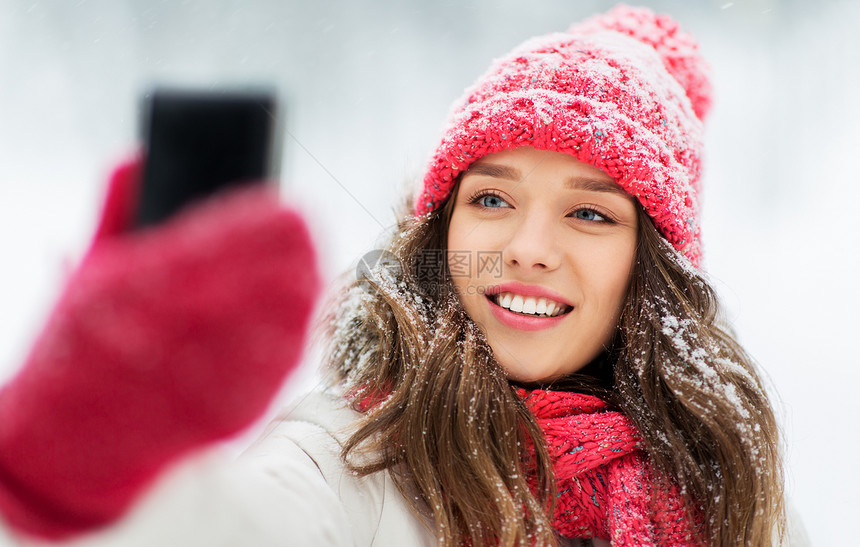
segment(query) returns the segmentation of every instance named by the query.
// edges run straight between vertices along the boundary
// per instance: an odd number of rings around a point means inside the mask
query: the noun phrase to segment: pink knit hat
[[[603,170],[641,203],[666,239],[698,266],[701,255],[699,216],[699,179],[703,137],[703,120],[709,108],[711,90],[706,67],[691,36],[681,31],[674,20],[643,8],[619,7],[573,26],[566,32],[530,39],[499,60],[455,103],[441,143],[431,161],[414,209],[418,215],[435,210],[447,199],[458,176],[484,155],[521,146],[563,152]]]

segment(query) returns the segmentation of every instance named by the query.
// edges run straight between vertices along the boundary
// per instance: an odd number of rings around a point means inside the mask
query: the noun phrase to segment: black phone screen
[[[145,162],[142,185],[136,219],[136,226],[146,226],[161,222],[191,202],[211,195],[229,186],[260,182],[273,178],[272,152],[276,113],[276,101],[271,93],[168,91],[160,90],[147,95],[143,110],[143,124],[145,147]]]

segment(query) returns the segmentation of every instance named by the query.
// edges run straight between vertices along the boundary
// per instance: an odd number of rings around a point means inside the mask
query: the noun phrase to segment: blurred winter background
[[[65,275],[78,259],[92,229],[108,169],[137,147],[137,105],[142,91],[157,83],[215,86],[265,82],[279,87],[288,110],[282,176],[286,199],[305,209],[320,245],[327,276],[350,269],[394,220],[392,208],[403,185],[418,178],[450,103],[497,57],[530,36],[563,29],[571,22],[612,6],[612,2],[557,0],[526,4],[511,0],[401,1],[197,0],[0,0],[0,330],[0,375],[9,376],[21,362]],[[860,510],[860,469],[857,465],[860,368],[858,352],[860,237],[858,153],[860,143],[860,3],[853,1],[755,0],[643,1],[656,10],[670,13],[698,37],[713,68],[716,102],[708,123],[705,208],[706,265],[725,300],[739,337],[767,372],[776,394],[787,446],[789,491],[815,545],[836,545],[856,542],[855,518]],[[303,378],[311,382],[314,363],[309,361]]]

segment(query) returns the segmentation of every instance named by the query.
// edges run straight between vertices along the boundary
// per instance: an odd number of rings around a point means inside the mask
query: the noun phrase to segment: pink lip
[[[567,314],[550,317],[534,317],[518,314],[500,306],[493,301],[492,296],[504,292],[511,292],[525,296],[544,297],[572,306],[567,301],[554,292],[539,286],[526,285],[516,282],[509,282],[487,288],[485,295],[491,311],[497,320],[510,328],[527,331],[533,331],[545,329],[556,326],[565,318]]]

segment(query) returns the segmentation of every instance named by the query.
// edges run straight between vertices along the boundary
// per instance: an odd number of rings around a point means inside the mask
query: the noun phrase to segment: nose
[[[509,267],[520,268],[528,272],[535,270],[546,271],[551,271],[560,267],[562,259],[561,249],[559,249],[551,221],[538,215],[530,215],[523,218],[511,234],[503,250],[504,261]]]

